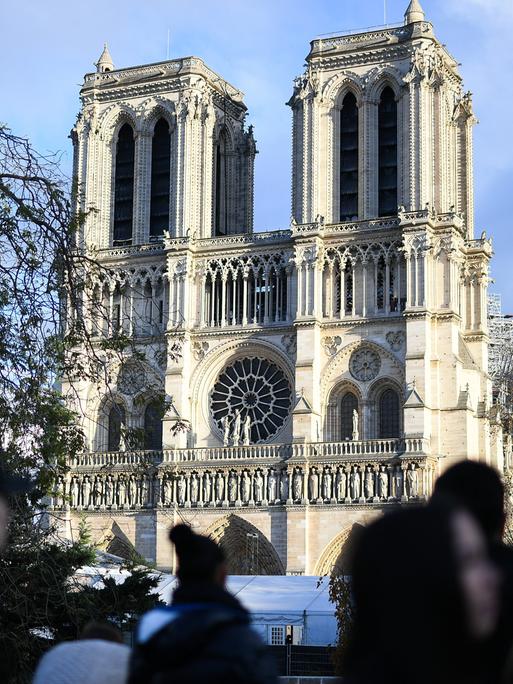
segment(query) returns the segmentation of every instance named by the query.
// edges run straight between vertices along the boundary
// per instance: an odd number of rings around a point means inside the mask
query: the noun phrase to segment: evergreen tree
[[[158,601],[153,593],[159,577],[145,568],[129,566],[131,573],[121,585],[107,577],[101,589],[93,588],[77,575],[77,570],[96,561],[87,526],[80,525],[79,538],[72,543],[58,538],[58,522],[46,514],[45,503],[55,491],[58,478],[66,473],[66,459],[83,449],[84,441],[77,417],[67,406],[58,390],[60,377],[101,379],[105,374],[107,354],[123,354],[127,342],[118,335],[102,344],[100,352],[89,338],[81,307],[88,276],[99,266],[78,246],[78,229],[86,217],[75,212],[68,182],[59,172],[58,159],[39,156],[27,141],[12,134],[7,128],[0,126],[0,464],[5,471],[29,476],[35,484],[31,493],[12,499],[8,546],[0,556],[0,681],[4,684],[29,682],[40,654],[60,640],[76,638],[88,620],[109,620],[124,629],[130,628],[139,615]]]

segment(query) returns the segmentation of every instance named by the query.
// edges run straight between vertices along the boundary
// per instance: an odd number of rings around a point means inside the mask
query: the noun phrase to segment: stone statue
[[[388,484],[389,486],[388,478],[388,474],[385,465],[381,465],[379,475],[379,494],[381,499],[388,500]]]
[[[89,508],[91,504],[91,483],[89,477],[85,476],[82,486],[82,499],[84,508]]]
[[[137,487],[134,475],[131,475],[128,484],[129,503],[132,507],[137,505]]]
[[[198,502],[199,488],[199,483],[197,474],[193,473],[191,477],[190,490],[190,497],[191,503],[195,504]]]
[[[244,471],[242,478],[242,500],[244,503],[248,503],[250,498],[251,492],[251,479],[247,471]]]
[[[402,497],[403,491],[403,473],[401,467],[397,466],[395,470],[395,496],[398,500]]]
[[[286,469],[281,471],[280,482],[280,498],[282,502],[286,502],[288,500],[289,492],[289,483],[288,474]]]
[[[262,473],[258,469],[254,477],[254,498],[257,503],[261,503],[263,498],[263,487],[264,483]]]
[[[332,477],[330,469],[326,467],[323,472],[322,479],[322,496],[323,500],[330,500],[332,496]]]
[[[209,472],[206,472],[203,477],[203,500],[206,505],[211,502],[212,483],[211,477]]]
[[[228,501],[233,504],[237,498],[237,478],[235,472],[231,471],[229,476],[228,483]]]
[[[118,480],[118,504],[120,507],[124,507],[126,500],[126,484],[124,476],[120,476]]]
[[[141,477],[140,486],[140,503],[142,507],[147,506],[149,499],[149,488],[150,490],[149,476],[145,475]]]
[[[341,501],[345,498],[346,494],[346,489],[347,477],[344,469],[339,466],[337,469],[335,484],[336,493],[336,497],[337,501]]]
[[[152,498],[152,505],[157,506],[161,505],[162,501],[162,479],[156,474],[154,474],[151,484]]]
[[[55,494],[54,499],[54,506],[57,508],[62,508],[64,505],[64,482],[62,478],[63,477],[59,477],[56,482]]]
[[[216,482],[215,486],[216,494],[216,500],[220,502],[223,501],[224,495],[224,478],[223,474],[219,472],[216,477]]]
[[[243,444],[248,447],[251,443],[251,418],[248,412],[244,421],[243,426]]]
[[[407,495],[409,499],[418,498],[418,472],[416,468],[415,464],[411,463],[409,468],[406,472],[406,479]]]
[[[237,411],[235,415],[233,423],[232,442],[233,446],[239,446],[240,442],[241,434],[241,429],[242,425],[240,411]]]
[[[311,468],[308,479],[309,499],[312,501],[316,501],[319,497],[319,480],[316,468]]]
[[[359,434],[359,417],[357,409],[353,409],[352,432],[352,439],[353,441],[357,441],[360,439]]]
[[[167,505],[171,504],[172,500],[172,481],[171,477],[167,476],[164,481],[163,492],[163,504]]]
[[[183,473],[181,473],[178,478],[177,485],[177,492],[178,504],[182,507],[185,503],[186,497],[186,481],[185,477]]]
[[[294,472],[292,481],[293,487],[293,498],[296,502],[303,498],[303,475],[301,469],[296,467]]]
[[[275,503],[277,499],[277,477],[274,468],[269,469],[268,482],[268,499],[269,503]]]
[[[360,498],[361,480],[359,469],[355,466],[351,469],[350,478],[350,495],[352,500],[356,500],[356,499]]]
[[[98,475],[94,478],[94,482],[92,484],[92,489],[90,499],[90,505],[97,506],[104,505],[104,490],[103,479]]]
[[[120,433],[118,451],[120,452],[124,452],[127,450],[126,447],[126,441],[124,425],[122,424],[120,427]]]
[[[104,502],[106,506],[113,506],[113,483],[112,476],[108,475],[105,481],[104,494]]]
[[[375,488],[374,473],[372,466],[368,465],[366,469],[365,474],[365,480],[364,485],[365,497],[369,499],[374,497]]]
[[[70,490],[71,488],[71,503],[73,508],[77,508],[79,505],[80,489],[78,480],[75,476],[72,480]]]
[[[223,434],[223,445],[225,446],[229,446],[230,440],[230,420],[228,415],[226,415],[222,418]]]

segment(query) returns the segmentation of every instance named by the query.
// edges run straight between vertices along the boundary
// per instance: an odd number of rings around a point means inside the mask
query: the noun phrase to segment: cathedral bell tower
[[[457,62],[439,41],[418,0],[412,0],[406,10],[403,25],[312,40],[304,73],[296,79],[290,103],[293,117],[292,222],[298,237],[296,244],[300,300],[314,271],[302,256],[314,252],[316,264],[323,259],[328,303],[299,301],[298,311],[316,314],[326,305],[329,312],[340,310],[357,320],[362,335],[370,339],[374,334],[372,318],[383,307],[388,314],[401,313],[406,336],[404,426],[405,436],[426,438],[435,453],[450,453],[461,457],[487,450],[487,405],[490,389],[487,373],[487,339],[486,300],[491,244],[485,235],[474,240],[472,129],[475,122],[471,94],[464,91]],[[298,328],[298,349],[311,349],[315,342],[314,326]],[[320,237],[337,234],[347,242],[336,249]],[[310,396],[316,396],[315,368],[312,364]],[[377,255],[382,248],[386,252],[382,262]],[[465,431],[457,430],[457,423],[466,425]],[[470,397],[481,397],[474,407]]]
[[[116,68],[106,44],[93,73],[86,74],[81,91],[82,108],[72,133],[75,151],[75,169],[81,209],[96,209],[88,218],[83,237],[84,243],[101,249],[132,246],[158,241],[163,236],[208,238],[223,235],[252,232],[253,212],[253,167],[256,150],[251,128],[245,129],[246,108],[242,93],[215,73],[199,58],[191,57],[124,69]]]

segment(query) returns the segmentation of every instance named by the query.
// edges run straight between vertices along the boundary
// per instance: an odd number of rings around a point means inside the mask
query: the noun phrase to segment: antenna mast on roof
[[[387,0],[383,0],[384,18],[384,25],[387,25]]]

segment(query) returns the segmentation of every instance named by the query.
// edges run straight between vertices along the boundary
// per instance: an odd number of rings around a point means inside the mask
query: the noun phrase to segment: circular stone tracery
[[[365,382],[372,380],[378,375],[381,365],[381,360],[378,354],[374,350],[367,348],[366,348],[355,351],[352,355],[349,362],[349,369],[352,376],[356,379]]]
[[[237,360],[225,368],[218,377],[211,394],[210,407],[213,419],[221,434],[224,430],[224,418],[228,416],[230,423],[230,434],[233,429],[235,415],[240,412],[241,426],[249,415],[251,423],[251,444],[268,442],[282,427],[289,415],[292,402],[291,386],[282,369],[274,363],[260,357],[250,357]],[[243,431],[241,430],[240,443],[243,443]]]

